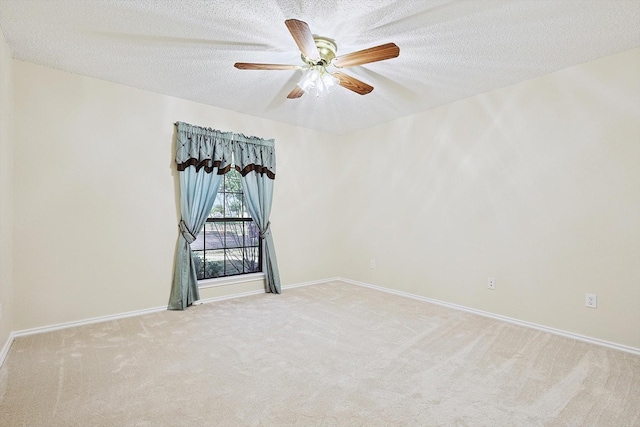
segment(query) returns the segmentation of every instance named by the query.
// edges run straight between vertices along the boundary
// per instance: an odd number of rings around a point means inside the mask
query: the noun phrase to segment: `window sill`
[[[262,273],[256,273],[239,275],[235,276],[226,277],[211,279],[199,280],[198,283],[199,289],[202,289],[215,287],[231,285],[248,282],[262,280],[265,278],[265,274],[261,272]]]

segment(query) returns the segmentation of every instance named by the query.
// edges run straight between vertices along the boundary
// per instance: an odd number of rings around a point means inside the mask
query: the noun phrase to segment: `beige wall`
[[[640,348],[640,49],[635,49],[349,135],[342,155],[346,160],[342,178],[350,190],[341,201],[344,217],[352,219],[345,224],[341,276]],[[598,309],[590,309],[584,306],[585,293],[597,293]],[[496,291],[487,290],[487,277],[496,277]],[[378,263],[375,271],[368,267],[372,257]]]
[[[640,310],[636,309],[640,298],[640,104],[640,49],[636,49],[349,135],[337,137],[13,60],[15,103],[15,156],[13,217],[15,225],[13,331],[165,305],[168,299],[177,233],[176,177],[173,162],[175,120],[277,140],[278,168],[272,221],[283,285],[341,276],[640,348]],[[260,281],[203,290],[202,298],[260,289]],[[584,308],[584,293],[598,293],[599,305],[596,310]],[[485,289],[489,275],[497,279],[496,291]],[[375,271],[368,267],[372,257],[378,262]],[[3,198],[12,189],[3,184]]]
[[[276,140],[278,159],[272,226],[284,285],[321,279],[334,270],[333,239],[327,228],[326,204],[333,193],[330,161],[334,159],[333,144],[323,134],[162,95],[14,60],[15,92],[15,163],[15,193],[15,302],[14,331],[166,305],[170,289],[178,222],[173,122],[180,121]],[[203,290],[203,298],[264,288],[260,281]],[[308,173],[309,159],[330,167]]]
[[[13,182],[12,176],[13,164],[13,92],[11,52],[0,29],[0,306],[1,310],[0,317],[0,351],[7,340],[12,329],[11,319],[13,279],[12,274],[13,265],[12,248]]]

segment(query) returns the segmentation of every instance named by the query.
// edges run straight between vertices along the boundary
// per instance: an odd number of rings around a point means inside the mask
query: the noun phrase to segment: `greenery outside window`
[[[261,272],[262,264],[261,241],[258,228],[245,209],[244,198],[240,173],[233,168],[224,175],[214,204],[203,228],[198,235],[196,240],[191,243],[191,247],[198,280]]]

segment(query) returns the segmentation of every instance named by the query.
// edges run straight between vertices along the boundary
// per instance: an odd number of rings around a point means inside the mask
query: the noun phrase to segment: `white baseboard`
[[[204,304],[231,299],[240,298],[248,296],[262,294],[266,292],[263,290],[254,290],[240,293],[236,293],[228,295],[201,299],[194,303],[194,305]],[[330,279],[325,279],[294,284],[282,286],[281,289],[284,290],[292,289],[307,286],[330,282],[331,281],[339,281],[339,278],[334,278]]]
[[[2,366],[14,340],[19,337],[48,332],[69,328],[91,324],[115,320],[168,310],[167,305],[163,306],[133,311],[98,317],[68,322],[22,330],[11,332],[0,353],[0,367]],[[265,293],[264,289],[245,292],[216,297],[201,299],[197,301],[194,305],[226,300]],[[339,279],[335,278],[306,282],[283,286],[282,289],[289,289],[333,281]]]
[[[47,326],[16,331],[11,334],[15,337],[14,338],[53,331],[63,329],[97,323],[137,316],[167,310],[167,305],[163,306],[138,310],[86,319],[61,323]]]
[[[472,308],[405,292],[340,277],[330,278],[282,286],[283,290],[291,289],[336,281],[361,286],[395,295],[414,299],[499,320],[526,327],[535,329],[570,338],[630,353],[640,356],[640,349],[549,327]],[[34,328],[12,332],[5,343],[0,352],[0,366],[2,366],[15,338],[85,325],[143,315],[167,310],[167,305],[163,306],[104,316]],[[199,300],[195,305],[261,294],[265,290],[256,290],[222,296],[203,299]]]
[[[418,295],[379,286],[353,280],[344,278],[337,278],[336,280],[346,283],[361,286],[395,295],[406,297],[474,314],[542,331],[594,344],[637,355],[640,355],[640,349],[574,333],[509,317],[480,310]]]
[[[110,315],[56,324],[11,332],[0,354],[0,367],[2,366],[14,340],[20,337],[43,333],[80,326],[137,316],[162,311],[167,309],[167,306],[163,306],[153,308],[145,309]]]
[[[248,296],[262,294],[266,292],[263,290],[254,290],[252,291],[248,291],[240,293],[236,293],[222,296],[206,298],[201,299],[193,303],[194,307],[195,306],[208,303],[226,300],[245,297]]]
[[[236,293],[228,295],[216,297],[201,299],[193,304],[196,305],[203,304],[220,301],[231,299],[240,298],[253,295],[262,294],[266,292],[263,290],[254,290],[241,293]],[[332,281],[338,281],[341,279],[335,278],[325,279],[306,282],[282,286],[281,287],[282,290],[286,290],[296,288],[324,283]]]
[[[6,357],[7,356],[15,338],[13,333],[10,333],[0,352],[0,368],[2,365]]]
[[[198,285],[199,289],[205,289],[214,287],[234,285],[242,283],[252,282],[257,281],[262,281],[266,278],[264,273],[250,273],[252,274],[247,274],[231,276],[219,278],[199,280]]]
[[[313,285],[326,283],[334,281],[344,281],[343,279],[336,277],[332,278],[305,282],[290,285],[282,286],[283,291],[284,290],[291,289],[301,287]]]

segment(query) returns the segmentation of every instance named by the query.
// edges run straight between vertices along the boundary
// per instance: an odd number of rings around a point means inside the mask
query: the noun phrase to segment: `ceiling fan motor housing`
[[[306,63],[310,65],[319,65],[326,66],[330,64],[332,60],[336,57],[337,49],[337,45],[335,41],[329,38],[318,36],[314,36],[314,41],[320,55],[320,61],[315,61],[308,58],[303,54],[301,54],[302,60]]]

